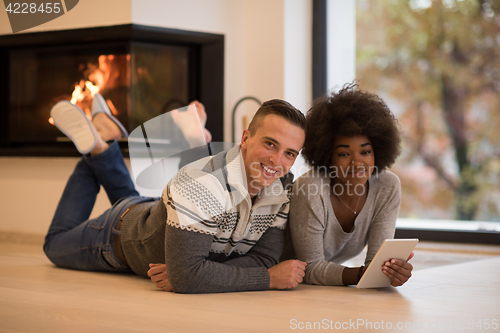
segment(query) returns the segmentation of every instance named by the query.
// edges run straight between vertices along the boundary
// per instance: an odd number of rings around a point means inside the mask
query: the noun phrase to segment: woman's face
[[[339,181],[345,185],[351,186],[349,185],[355,186],[359,184],[364,185],[373,172],[374,170],[375,158],[371,142],[365,135],[358,135],[351,137],[339,136],[335,139],[332,157],[332,176],[335,182]]]

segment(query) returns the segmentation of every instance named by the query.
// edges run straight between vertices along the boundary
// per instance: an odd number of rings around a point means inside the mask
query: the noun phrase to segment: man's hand
[[[412,275],[413,266],[408,262],[414,255],[413,251],[409,257],[406,261],[398,259],[392,259],[389,261],[385,262],[382,268],[383,273],[392,281],[391,285],[394,287],[400,286],[407,282]]]
[[[289,289],[297,287],[299,283],[301,283],[305,274],[306,263],[298,260],[289,260],[280,263],[268,269],[270,276],[270,289]]]
[[[160,264],[150,263],[149,266],[150,268],[147,273],[150,278],[151,278],[151,281],[155,283],[157,287],[162,289],[166,291],[172,292],[173,291],[167,276],[166,265],[164,264]]]

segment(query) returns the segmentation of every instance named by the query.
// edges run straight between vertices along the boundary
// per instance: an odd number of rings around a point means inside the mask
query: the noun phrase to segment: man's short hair
[[[288,102],[278,99],[273,99],[263,103],[261,107],[257,111],[248,127],[251,136],[253,136],[257,130],[260,126],[265,116],[272,114],[277,115],[282,117],[294,125],[299,126],[305,133],[306,127],[306,122],[304,114]]]

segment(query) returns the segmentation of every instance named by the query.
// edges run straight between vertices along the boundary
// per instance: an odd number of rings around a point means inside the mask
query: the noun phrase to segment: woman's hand
[[[147,273],[148,275],[151,279],[151,281],[155,283],[157,287],[163,289],[161,290],[172,292],[173,290],[169,282],[166,269],[166,265],[164,264],[160,264],[150,263],[149,266],[150,268]]]
[[[385,262],[382,268],[383,273],[392,281],[391,285],[394,287],[400,286],[407,282],[411,276],[412,269],[413,271],[413,266],[408,262],[414,255],[413,251],[409,257],[406,261],[398,259],[392,259],[389,261]]]

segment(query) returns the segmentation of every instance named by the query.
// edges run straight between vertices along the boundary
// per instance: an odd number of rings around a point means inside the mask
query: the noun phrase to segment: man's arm
[[[236,268],[246,269],[254,267],[268,267],[269,283],[267,287],[271,289],[286,289],[295,288],[303,279],[306,264],[298,260],[290,260],[277,264],[277,259],[279,251],[283,246],[282,235],[283,231],[277,228],[269,228],[264,234],[257,244],[244,256],[229,260],[223,263],[214,263],[213,268],[218,269],[219,265],[227,265]],[[156,264],[150,264],[150,268],[148,274],[157,287],[167,291],[174,291],[183,292],[172,287],[166,269],[166,265]],[[190,293],[195,292],[191,286],[180,287],[186,289],[185,293]],[[197,283],[194,279],[191,283],[198,284],[202,284],[207,283],[207,286],[214,282],[208,281],[201,281]],[[229,290],[208,291],[195,291],[197,292],[209,292],[236,291],[229,288]],[[226,286],[233,289],[231,281],[228,281]],[[182,279],[179,281],[183,284],[188,281]],[[208,274],[217,279],[212,272]],[[180,269],[184,270],[188,267],[181,267]],[[177,266],[182,263],[178,261]],[[206,266],[205,269],[211,269]]]
[[[219,178],[188,166],[177,174],[164,191],[162,200],[165,205],[161,209],[165,209],[165,215],[167,220],[165,234],[165,260],[167,276],[173,291],[183,293],[201,293],[261,290],[268,289],[271,285],[280,288],[289,288],[301,281],[299,263],[276,265],[280,267],[268,271],[268,268],[277,262],[283,247],[283,234],[278,231],[279,245],[263,240],[257,248],[253,245],[247,258],[235,259],[235,265],[208,260],[219,225],[221,219],[225,219],[228,208],[235,205],[234,198],[236,192],[229,193],[227,188],[223,186]],[[276,282],[276,276],[284,277],[285,281],[293,279],[293,285],[287,284],[282,281]],[[271,237],[271,231],[266,237]]]
[[[246,255],[238,258],[228,260],[223,263],[237,267],[263,267],[270,268],[279,263],[279,259],[284,247],[284,230],[270,226],[264,233],[259,240]]]
[[[270,278],[266,267],[236,267],[208,260],[217,228],[217,222],[210,216],[216,216],[221,213],[224,205],[218,203],[217,198],[223,198],[222,189],[216,182],[209,191],[198,183],[188,179],[183,183],[173,184],[174,191],[170,192],[170,185],[165,190],[162,199],[164,205],[159,206],[167,220],[165,232],[165,261],[169,282],[174,292],[185,293],[198,293],[227,292],[251,290],[263,290],[269,288]]]
[[[250,251],[245,256],[226,261],[225,263],[233,266],[242,267],[248,267],[263,266],[267,267],[270,277],[269,289],[289,289],[297,287],[303,280],[305,273],[306,263],[298,260],[290,260],[279,263],[279,257],[283,251],[284,245],[284,237],[285,231],[274,227],[269,227]]]
[[[207,234],[185,230],[167,225],[166,230],[165,249],[166,259],[165,263],[169,281],[173,291],[181,293],[202,293],[225,292],[260,290],[268,289],[270,284],[270,277],[267,268],[263,266],[257,267],[237,267],[223,263],[219,263],[207,260],[213,239],[213,236]]]

